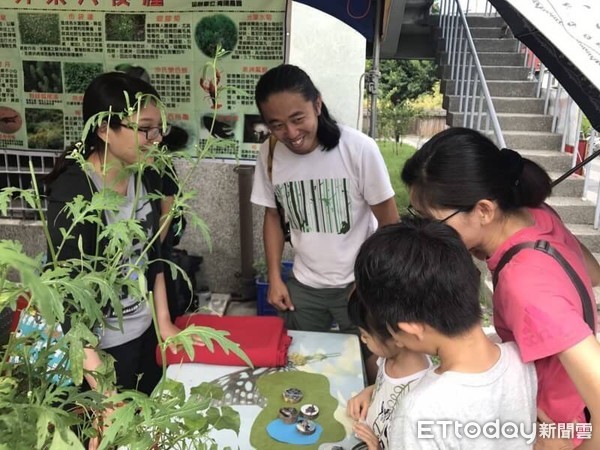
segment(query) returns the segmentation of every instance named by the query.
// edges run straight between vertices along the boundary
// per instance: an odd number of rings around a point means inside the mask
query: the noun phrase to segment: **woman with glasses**
[[[557,215],[545,202],[551,191],[551,182],[547,173],[538,165],[510,149],[498,149],[494,143],[476,131],[463,128],[452,128],[436,135],[407,161],[401,175],[403,181],[409,188],[412,214],[438,219],[458,231],[463,241],[474,256],[485,261],[493,274],[499,267],[493,298],[495,329],[503,341],[515,341],[525,362],[535,361],[538,378],[538,419],[562,424],[588,422],[586,416],[589,410],[595,430],[592,439],[583,440],[579,434],[572,433],[573,440],[538,440],[535,448],[570,448],[583,442],[580,448],[600,448],[600,346],[584,317],[582,298],[563,267],[545,252],[529,248],[518,251],[503,267],[498,263],[514,245],[526,242],[546,241],[562,255],[581,279],[590,298],[594,298],[592,284],[598,282],[598,265],[590,253],[568,230]],[[596,305],[592,304],[593,316],[593,324],[597,323]]]
[[[154,88],[144,81],[119,72],[101,74],[90,83],[83,97],[82,112],[84,123],[98,114],[109,111],[114,113],[100,120],[94,120],[82,146],[79,150],[86,161],[83,165],[71,158],[66,158],[67,152],[58,160],[53,171],[45,179],[48,198],[48,225],[53,248],[48,255],[56,254],[57,261],[92,258],[96,255],[104,256],[109,243],[101,234],[106,226],[121,220],[133,219],[146,237],[134,240],[129,248],[123,248],[121,260],[124,267],[138,265],[144,270],[148,288],[153,294],[158,328],[163,339],[175,335],[180,331],[172,322],[169,314],[162,263],[156,261],[160,258],[160,242],[157,238],[149,252],[144,254],[143,249],[159,230],[160,200],[147,195],[160,192],[160,176],[154,170],[145,170],[138,182],[139,168],[152,161],[149,151],[169,133],[170,127],[163,123],[160,108],[152,100],[136,105],[136,94],[141,93],[158,99],[158,94]],[[104,317],[94,330],[100,339],[98,348],[115,358],[116,386],[125,389],[135,389],[150,394],[161,377],[162,371],[155,361],[156,337],[150,304],[124,288],[119,292],[121,313],[116,312],[109,302],[104,309]],[[93,194],[105,189],[115,192],[121,199],[116,210],[107,209],[101,216],[102,226],[90,221],[75,224],[71,233],[74,238],[63,241],[61,229],[70,230],[74,220],[65,207],[79,195],[90,201]],[[92,374],[103,364],[97,349],[88,348],[84,362],[85,380],[91,389],[96,389],[99,383]],[[134,271],[130,282],[138,283],[139,274]],[[63,328],[69,329],[72,320],[67,316]]]

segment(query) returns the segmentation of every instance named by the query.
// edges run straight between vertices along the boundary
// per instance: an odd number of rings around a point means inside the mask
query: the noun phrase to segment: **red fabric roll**
[[[225,330],[229,332],[228,339],[239,344],[241,348],[256,367],[276,367],[286,365],[288,360],[287,354],[292,338],[288,335],[281,318],[270,316],[227,316],[221,317],[213,315],[194,314],[178,317],[174,324],[183,329],[191,325],[210,327],[219,330]],[[226,354],[218,344],[214,342],[214,352],[203,346],[195,346],[195,359],[191,360],[183,349],[176,352],[167,349],[166,355],[167,365],[193,362],[220,365],[247,365],[238,356],[230,352]],[[156,354],[157,362],[161,365],[161,355],[157,346]]]

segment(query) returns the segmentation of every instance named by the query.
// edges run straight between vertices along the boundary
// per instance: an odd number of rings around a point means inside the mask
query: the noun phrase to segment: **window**
[[[55,162],[62,152],[32,150],[32,151],[0,149],[0,190],[9,187],[23,188],[26,189],[32,187],[32,180],[29,162],[31,160],[36,176],[36,179],[41,192],[43,195],[43,185],[41,178],[52,170]],[[36,210],[28,205],[23,199],[16,197],[11,203],[5,216],[0,211],[0,217],[36,220],[38,217]],[[45,200],[42,205],[45,211],[46,207]]]

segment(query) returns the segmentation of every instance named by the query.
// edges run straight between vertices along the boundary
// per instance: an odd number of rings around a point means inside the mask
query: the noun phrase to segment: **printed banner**
[[[132,72],[147,79],[155,86],[166,106],[169,123],[185,129],[189,135],[188,146],[202,145],[212,136],[231,140],[232,144],[215,149],[216,157],[228,160],[255,160],[259,145],[267,136],[266,127],[261,122],[253,99],[254,87],[261,74],[284,61],[286,0],[2,0],[13,4],[0,10],[0,148],[21,149],[62,150],[80,139],[82,130],[81,103],[84,90],[92,79],[102,72],[118,70]],[[217,42],[230,52],[218,62],[216,74],[205,66],[213,59]],[[215,90],[224,86],[234,88],[215,99]],[[217,122],[211,126],[214,114]]]

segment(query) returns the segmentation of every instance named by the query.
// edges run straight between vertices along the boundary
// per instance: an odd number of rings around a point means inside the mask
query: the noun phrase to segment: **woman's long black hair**
[[[288,92],[301,94],[305,100],[314,103],[322,96],[306,72],[296,66],[288,64],[283,64],[269,70],[261,76],[256,86],[255,93],[255,102],[260,112],[261,104],[267,101],[270,95],[283,92]],[[336,122],[330,114],[324,102],[322,102],[321,111],[318,120],[317,138],[319,142],[324,148],[324,150],[329,150],[337,146],[340,140],[341,132]]]

